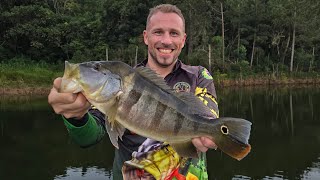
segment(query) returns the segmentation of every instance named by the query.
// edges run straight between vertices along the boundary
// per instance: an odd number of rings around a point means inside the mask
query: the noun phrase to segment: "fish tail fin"
[[[251,147],[249,143],[248,143],[250,135],[251,125],[252,123],[246,120],[237,118],[223,117],[224,118],[219,118],[214,120],[218,126],[214,126],[217,127],[212,136],[214,140],[214,141],[220,150],[234,158],[238,160],[242,159],[251,151]]]

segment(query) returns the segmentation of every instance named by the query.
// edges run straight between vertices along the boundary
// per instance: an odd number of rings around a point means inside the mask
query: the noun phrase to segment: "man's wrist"
[[[69,123],[77,127],[79,127],[84,126],[87,122],[89,117],[87,116],[89,116],[87,112],[83,117],[79,119],[77,118],[66,118],[64,117]]]

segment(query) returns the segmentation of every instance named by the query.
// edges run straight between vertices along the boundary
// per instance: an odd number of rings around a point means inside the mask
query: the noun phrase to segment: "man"
[[[187,66],[177,59],[185,43],[186,38],[185,27],[185,20],[180,10],[175,6],[168,4],[164,4],[152,8],[147,19],[146,29],[143,33],[145,43],[148,47],[148,59],[137,66],[145,66],[150,68],[166,80],[168,85],[177,91],[186,91],[196,94],[211,110],[215,119],[218,115],[218,108],[215,100],[216,96],[214,85],[211,76],[205,68],[198,66]],[[58,90],[61,82],[61,78],[57,78],[54,82],[53,87],[48,97],[48,101],[51,105],[56,113],[63,115],[65,124],[72,138],[81,146],[89,146],[96,143],[101,140],[105,133],[104,122],[104,115],[96,109],[92,108],[90,104],[82,94],[59,93]],[[126,130],[121,142],[119,138],[119,150],[115,149],[115,157],[113,169],[114,179],[122,179],[121,169],[125,161],[131,160],[133,151],[137,153],[139,146],[147,139]],[[216,147],[213,141],[207,137],[200,137],[192,139],[192,142],[197,149],[202,152],[206,152],[210,148]],[[149,153],[140,147],[139,152]],[[155,152],[159,150],[168,149],[168,147],[158,148]],[[169,176],[173,174],[172,168],[167,172],[170,172]],[[151,144],[158,143],[151,140]],[[122,170],[128,170],[128,166]]]

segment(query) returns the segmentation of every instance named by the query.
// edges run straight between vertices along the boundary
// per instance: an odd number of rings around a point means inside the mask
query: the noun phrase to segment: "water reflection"
[[[46,97],[29,98],[25,97],[19,100],[7,98],[5,102],[2,96],[1,101],[0,117],[1,131],[0,142],[1,146],[0,151],[0,179],[53,179],[62,175],[70,175],[67,167],[79,167],[82,169],[90,169],[90,167],[96,167],[100,169],[105,169],[106,174],[105,177],[109,177],[108,173],[112,169],[113,149],[108,139],[104,139],[103,142],[93,147],[85,149],[80,148],[71,142],[69,138],[60,116],[54,114],[48,104]]]
[[[82,168],[68,167],[65,174],[63,175],[59,175],[54,178],[54,180],[75,180],[73,179],[82,180],[89,180],[87,179],[94,180],[111,180],[112,178],[112,174],[110,170],[107,170],[103,168],[94,167]]]
[[[318,159],[318,162],[313,163],[312,167],[308,167],[304,172],[302,176],[302,179],[310,179],[310,177],[315,177],[320,178],[320,156]]]
[[[315,87],[284,88],[272,87],[271,88],[231,89],[217,89],[220,112],[220,116],[229,116],[245,118],[253,123],[250,142],[252,146],[252,151],[246,158],[241,161],[234,160],[219,151],[208,151],[208,169],[210,179],[317,179],[320,175],[320,110],[320,89]],[[68,137],[66,130],[59,116],[55,115],[47,103],[47,97],[9,97],[1,96],[0,101],[0,145],[0,179],[54,179],[58,180],[73,179],[112,179],[113,148],[107,138],[94,147],[83,149],[72,143]]]
[[[269,88],[237,89],[223,89],[219,91],[220,112],[220,116],[228,116],[243,117],[252,121],[253,123],[251,139],[252,151],[248,157],[239,162],[234,161],[219,152],[209,152],[212,158],[209,162],[210,173],[214,175],[218,179],[232,179],[234,174],[236,174],[255,179],[278,179],[306,179],[302,175],[315,162],[319,162],[320,148],[320,123],[319,119],[320,113],[316,112],[311,113],[310,109],[320,109],[320,92],[319,88],[310,87],[288,88],[271,87]],[[317,176],[309,176],[307,179],[317,179]]]

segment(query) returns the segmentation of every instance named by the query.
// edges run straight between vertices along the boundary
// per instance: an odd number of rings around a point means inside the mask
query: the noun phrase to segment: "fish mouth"
[[[66,79],[62,78],[61,84],[59,90],[60,92],[65,93],[78,93],[82,91],[82,89],[78,82],[77,81],[73,79]]]

